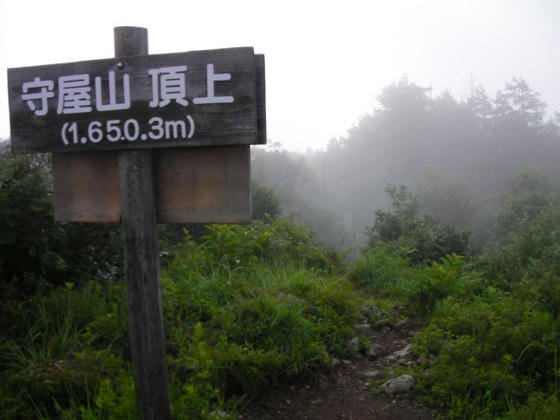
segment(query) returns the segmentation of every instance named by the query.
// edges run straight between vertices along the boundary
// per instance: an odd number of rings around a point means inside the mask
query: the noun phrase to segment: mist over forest
[[[280,199],[282,215],[296,222],[310,225],[316,234],[317,240],[346,251],[359,249],[365,244],[367,227],[373,224],[375,210],[388,210],[390,202],[386,189],[389,185],[404,186],[419,204],[420,211],[446,224],[470,231],[473,249],[479,249],[493,239],[497,217],[516,179],[529,191],[543,187],[555,190],[559,176],[560,138],[560,120],[557,113],[552,115],[538,93],[522,78],[512,78],[491,98],[482,85],[473,85],[469,97],[463,101],[446,92],[435,95],[430,88],[419,86],[405,77],[385,87],[377,98],[378,106],[360,118],[357,124],[349,129],[346,136],[329,140],[326,150],[309,151],[304,155],[285,151],[279,143],[252,148],[252,176],[255,183],[270,189]]]
[[[253,222],[247,225],[158,225],[160,274],[153,280],[160,287],[168,372],[170,409],[175,419],[249,419],[278,418],[280,406],[291,414],[281,418],[304,418],[291,410],[297,406],[323,420],[325,411],[339,418],[366,418],[399,400],[399,411],[392,418],[506,419],[511,420],[560,418],[558,351],[560,347],[560,115],[551,111],[524,79],[512,78],[491,98],[480,85],[473,85],[468,99],[458,99],[403,78],[380,91],[376,106],[342,137],[331,140],[326,148],[302,154],[286,151],[279,142],[251,149]],[[5,418],[114,418],[133,419],[142,403],[129,335],[127,304],[131,280],[123,269],[123,244],[119,223],[56,223],[54,219],[51,157],[47,154],[11,154],[8,142],[0,142],[0,374],[0,410]],[[337,394],[352,395],[355,403],[345,400],[338,417],[329,389],[318,395],[304,391],[332,375]],[[266,391],[280,387],[294,391],[276,400]],[[406,379],[407,388],[393,395],[389,385]],[[428,417],[419,417],[416,402],[420,405]],[[368,415],[353,415],[362,407]]]
[[[346,136],[331,139],[324,150],[308,150],[305,154],[284,150],[280,139],[272,139],[267,146],[251,147],[253,203],[256,218],[264,217],[264,213],[281,216],[296,223],[310,226],[318,242],[355,255],[367,242],[367,229],[373,225],[376,211],[389,209],[391,201],[386,188],[402,185],[418,204],[420,212],[440,222],[469,232],[473,251],[482,248],[494,239],[497,219],[516,178],[524,178],[527,190],[543,188],[558,191],[560,144],[560,114],[549,109],[540,96],[524,79],[513,77],[491,98],[481,84],[472,84],[468,98],[459,100],[446,91],[435,95],[431,88],[419,85],[405,77],[383,88],[377,97],[377,106],[360,117],[354,127],[349,127]]]
[[[0,0],[0,68],[7,77],[0,89],[0,205],[0,420],[56,419],[273,420],[281,419],[560,420],[560,189],[560,0],[419,0],[321,2],[236,0],[176,2],[100,1],[83,10],[70,0],[35,2]]]

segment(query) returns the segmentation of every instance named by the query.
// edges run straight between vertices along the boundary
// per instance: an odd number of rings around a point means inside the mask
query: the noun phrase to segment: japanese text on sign
[[[187,65],[148,69],[152,84],[152,99],[149,103],[149,107],[164,107],[173,101],[185,107],[189,105],[186,89],[186,79]],[[58,77],[57,83],[58,89],[57,108],[57,114],[66,114],[87,113],[93,111],[90,81],[90,74],[77,74]],[[117,101],[117,83],[114,71],[108,71],[108,86],[103,86],[101,77],[95,77],[95,109],[100,112],[129,109],[131,105],[130,96],[130,78],[129,74],[124,73],[120,82],[121,101]],[[54,87],[55,83],[51,80],[42,80],[37,76],[33,80],[22,84],[22,90],[21,99],[26,102],[28,108],[38,116],[46,115],[48,111],[48,101],[55,97]],[[215,82],[228,81],[232,78],[229,73],[214,73],[214,64],[207,64],[207,95],[203,97],[197,97],[192,100],[196,104],[230,103],[234,102],[234,96],[215,96]],[[103,102],[103,88],[108,90],[108,103]]]
[[[154,55],[146,55],[8,69],[8,79],[12,149],[15,153],[28,152],[55,152],[138,148],[187,147],[258,144],[266,141],[264,119],[264,60],[249,47]]]

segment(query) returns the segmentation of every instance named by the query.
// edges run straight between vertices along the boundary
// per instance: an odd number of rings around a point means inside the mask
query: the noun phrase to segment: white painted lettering
[[[185,73],[187,70],[187,65],[181,66],[174,66],[151,69],[148,71],[152,78],[152,99],[149,104],[150,107],[163,107],[167,105],[172,101],[175,101],[181,105],[186,106],[190,103],[186,99],[186,86]]]
[[[127,109],[130,108],[130,93],[129,74],[123,74],[123,103],[117,103],[115,75],[115,71],[108,71],[108,79],[109,101],[107,104],[103,104],[102,95],[102,82],[101,77],[95,77],[95,86],[96,108],[99,111],[106,111]]]
[[[35,77],[32,82],[27,82],[22,84],[22,93],[21,98],[25,101],[29,109],[34,112],[35,115],[40,116],[46,115],[48,111],[48,99],[54,97],[54,83],[50,80],[45,80],[41,81],[39,77]],[[38,108],[34,101],[39,101],[39,106]]]
[[[214,64],[207,64],[207,96],[205,97],[194,98],[193,101],[196,104],[202,104],[225,103],[230,103],[234,102],[234,96],[215,96],[215,82],[220,81],[228,81],[232,78],[230,73],[214,73]]]
[[[88,112],[92,111],[90,94],[91,88],[89,84],[90,79],[88,74],[81,74],[77,75],[62,76],[58,78],[58,95],[59,93],[57,112],[59,114],[70,114]]]

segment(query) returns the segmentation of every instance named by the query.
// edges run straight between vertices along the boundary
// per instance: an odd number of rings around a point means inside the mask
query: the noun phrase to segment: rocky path
[[[248,401],[241,411],[240,418],[246,420],[287,420],[310,419],[333,420],[337,419],[360,420],[390,420],[412,420],[435,419],[437,414],[421,406],[414,399],[410,390],[415,380],[409,375],[400,376],[395,372],[398,365],[409,365],[419,362],[410,353],[410,339],[421,327],[407,321],[390,322],[388,318],[383,318],[371,325],[365,322],[357,327],[370,342],[369,348],[364,348],[357,337],[349,342],[349,346],[354,346],[356,356],[347,360],[334,359],[332,371],[315,382],[297,384],[273,390],[257,399]]]

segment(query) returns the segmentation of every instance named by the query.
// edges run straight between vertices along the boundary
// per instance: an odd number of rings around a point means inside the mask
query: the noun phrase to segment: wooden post
[[[119,151],[119,173],[122,207],[121,221],[124,246],[124,264],[128,297],[130,340],[137,398],[142,419],[171,419],[169,399],[161,293],[158,237],[157,233],[153,162],[151,149]],[[114,32],[116,58],[148,54],[148,37],[146,28],[130,27],[115,27]]]

